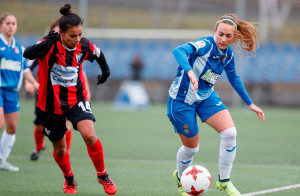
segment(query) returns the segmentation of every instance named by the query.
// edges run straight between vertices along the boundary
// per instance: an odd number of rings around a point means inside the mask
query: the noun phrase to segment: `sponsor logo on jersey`
[[[190,132],[190,128],[189,130],[188,125],[184,125],[183,130],[183,131],[185,134],[189,134]]]
[[[73,79],[69,80],[63,79],[58,77],[54,74],[52,74],[52,76],[53,80],[57,81],[59,83],[72,83],[73,81]]]
[[[51,81],[52,85],[60,85],[66,87],[74,86],[77,84],[78,74],[78,68],[76,67],[71,67],[73,66],[67,67],[56,64],[54,64],[51,70]]]
[[[70,70],[70,71],[57,68],[59,67],[54,67],[54,71],[58,73],[60,73],[66,75],[72,75],[76,73],[78,73],[74,70]]]
[[[201,79],[208,82],[208,83],[215,84],[218,79],[218,78],[220,75],[213,72],[212,71],[211,69],[208,69],[206,73],[201,77]]]
[[[221,57],[217,56],[213,56],[213,59],[219,59]]]
[[[20,51],[18,47],[15,47],[14,50],[15,53],[18,54],[20,53]]]
[[[6,49],[6,47],[1,47],[0,50],[2,51]]]
[[[4,70],[4,69],[7,70],[16,71],[20,71],[21,69],[21,62],[19,61],[7,60],[4,58],[2,58],[1,61],[1,69]]]

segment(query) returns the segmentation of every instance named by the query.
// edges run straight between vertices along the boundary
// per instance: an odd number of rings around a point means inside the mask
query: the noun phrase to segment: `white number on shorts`
[[[83,103],[82,101],[78,103],[78,106],[85,112],[91,112],[91,110],[90,103],[87,101],[85,101],[85,105],[84,106],[84,101]]]

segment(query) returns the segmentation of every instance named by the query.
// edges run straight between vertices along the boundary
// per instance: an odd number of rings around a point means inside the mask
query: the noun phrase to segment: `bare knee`
[[[67,150],[67,148],[54,148],[54,151],[57,156],[64,156]]]
[[[65,141],[64,138],[63,139],[57,142],[52,142],[53,146],[54,152],[57,156],[64,156],[67,151],[67,146]]]
[[[7,133],[11,134],[15,134],[17,129],[17,124],[9,124],[11,125],[6,125],[6,129]]]
[[[82,136],[84,140],[87,145],[92,145],[96,143],[97,139],[96,135],[94,134],[90,134],[88,135]]]

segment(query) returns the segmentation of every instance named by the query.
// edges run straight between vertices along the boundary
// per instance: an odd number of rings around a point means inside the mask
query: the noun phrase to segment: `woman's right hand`
[[[194,86],[194,89],[193,87],[192,91],[196,91],[198,88],[198,82],[193,71],[194,70],[189,70],[187,73],[189,77],[191,82]]]
[[[24,81],[25,85],[25,91],[32,96],[34,96],[35,89],[34,85],[29,82],[29,81],[26,80]]]

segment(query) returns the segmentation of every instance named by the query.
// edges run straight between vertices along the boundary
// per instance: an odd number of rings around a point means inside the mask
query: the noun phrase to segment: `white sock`
[[[232,167],[236,154],[236,139],[237,133],[235,127],[232,127],[225,130],[220,133],[221,138],[219,154],[219,175],[220,180],[229,179],[230,177]]]
[[[4,130],[1,138],[0,145],[0,161],[5,162],[9,155],[11,151],[15,141],[15,134],[9,134]]]
[[[183,171],[192,164],[193,156],[197,153],[199,149],[199,144],[198,146],[194,148],[190,148],[183,146],[180,147],[177,153],[177,162],[178,178],[180,178]]]

